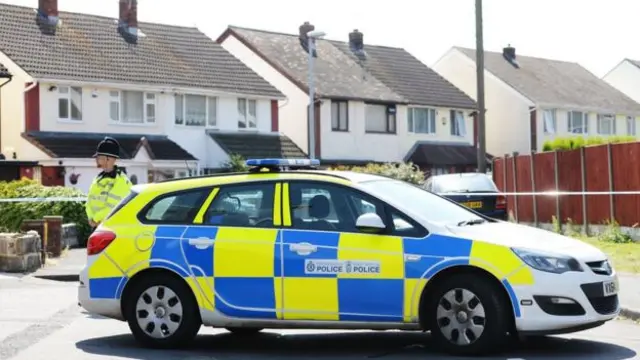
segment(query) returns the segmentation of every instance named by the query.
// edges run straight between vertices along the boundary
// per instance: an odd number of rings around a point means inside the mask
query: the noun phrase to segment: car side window
[[[140,220],[143,222],[175,224],[190,224],[202,205],[202,204],[211,191],[211,188],[186,191],[182,191],[177,193],[164,196],[154,201],[143,213]]]
[[[221,187],[204,215],[203,224],[208,225],[240,227],[273,227],[274,183],[260,183],[256,184],[252,184],[225,186]]]
[[[360,232],[356,227],[356,221],[359,216],[366,213],[383,213],[384,208],[381,203],[362,194],[344,187],[321,183],[311,182],[291,182],[289,188],[289,201],[293,227],[299,229],[325,231],[352,232]]]

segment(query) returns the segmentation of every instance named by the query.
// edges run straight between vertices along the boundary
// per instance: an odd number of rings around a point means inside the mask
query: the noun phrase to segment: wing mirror
[[[356,227],[361,231],[371,233],[378,233],[384,231],[386,228],[386,226],[380,217],[375,213],[367,213],[358,217],[356,223]]]

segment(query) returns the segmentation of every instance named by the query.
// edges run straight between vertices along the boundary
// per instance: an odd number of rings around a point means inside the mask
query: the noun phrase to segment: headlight
[[[583,270],[579,262],[575,259],[569,256],[534,250],[512,248],[512,251],[524,262],[531,267],[541,271],[555,273],[559,274],[571,271],[582,272]]]

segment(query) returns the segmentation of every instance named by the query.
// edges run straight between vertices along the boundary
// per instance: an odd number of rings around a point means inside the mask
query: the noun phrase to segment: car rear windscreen
[[[439,192],[497,192],[498,190],[493,181],[487,176],[483,174],[480,174],[472,176],[449,175],[438,178],[437,185]]]

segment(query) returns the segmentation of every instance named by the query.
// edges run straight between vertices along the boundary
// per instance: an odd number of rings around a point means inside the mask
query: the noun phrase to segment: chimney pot
[[[508,60],[512,59],[516,59],[516,49],[509,44],[507,47],[503,48],[503,56]]]
[[[58,0],[39,0],[38,5],[38,9],[36,17],[36,22],[40,28],[43,34],[51,35],[55,35],[56,29],[59,23]]]
[[[124,37],[127,42],[133,43],[137,43],[138,31],[137,6],[137,0],[119,0],[119,11],[118,32]]]
[[[364,51],[363,33],[358,30],[359,29],[355,29],[350,33],[349,34],[349,45],[352,52],[356,53],[356,55],[360,55]]]
[[[310,23],[309,21],[305,21],[299,28],[299,37],[303,39],[306,39],[307,37],[307,33],[311,31],[315,30],[315,26],[311,24]]]

